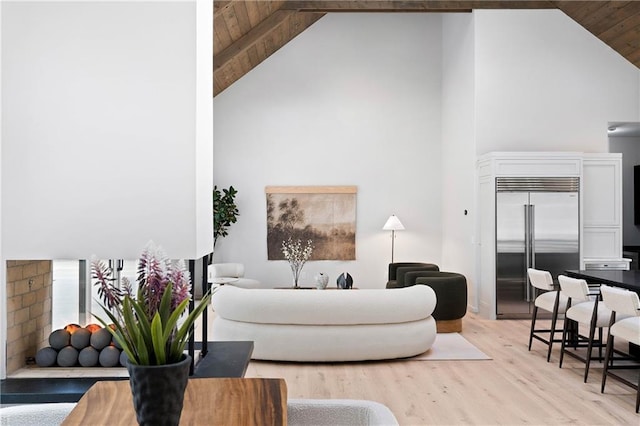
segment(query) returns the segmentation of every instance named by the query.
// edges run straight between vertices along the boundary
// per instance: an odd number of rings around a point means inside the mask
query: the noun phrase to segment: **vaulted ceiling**
[[[391,0],[348,1],[316,0],[261,0],[255,1],[233,0],[214,0],[214,96],[220,93],[326,14],[342,12],[397,12],[414,13],[447,12],[468,13],[475,9],[559,9],[636,66],[640,68],[640,1],[459,1]]]

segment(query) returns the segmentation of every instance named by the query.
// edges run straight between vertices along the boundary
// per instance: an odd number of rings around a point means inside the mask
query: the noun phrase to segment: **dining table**
[[[588,283],[601,284],[622,288],[633,291],[640,294],[640,270],[566,270],[565,274],[570,277],[586,280]]]
[[[184,402],[179,425],[269,426],[287,425],[287,388],[284,379],[278,378],[190,378],[184,396]],[[62,424],[66,426],[77,425],[137,425],[129,381],[100,381],[93,385],[81,399]]]

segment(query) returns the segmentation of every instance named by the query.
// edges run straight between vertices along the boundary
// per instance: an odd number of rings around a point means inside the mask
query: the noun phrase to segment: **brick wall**
[[[35,357],[37,350],[48,345],[48,337],[51,332],[52,324],[52,260],[40,260],[36,261],[7,261],[6,269],[7,283],[7,375],[25,366],[25,357]]]

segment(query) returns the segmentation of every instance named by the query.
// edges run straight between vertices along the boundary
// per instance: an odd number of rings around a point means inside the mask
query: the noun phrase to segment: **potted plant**
[[[235,202],[235,196],[237,195],[237,191],[231,186],[227,189],[223,188],[221,192],[216,186],[214,186],[213,195],[213,209],[214,247],[219,237],[224,237],[228,235],[228,229],[232,223],[236,223],[239,212]]]
[[[211,295],[207,293],[196,308],[183,318],[190,301],[190,277],[182,261],[175,263],[168,259],[161,249],[150,242],[142,253],[138,265],[137,289],[134,297],[134,290],[129,280],[123,277],[123,289],[117,288],[113,283],[112,270],[99,260],[93,260],[91,264],[92,276],[96,281],[99,295],[103,302],[102,306],[112,323],[95,316],[110,332],[126,354],[134,405],[139,424],[178,424],[192,358],[183,353],[191,334],[191,327],[208,304]]]

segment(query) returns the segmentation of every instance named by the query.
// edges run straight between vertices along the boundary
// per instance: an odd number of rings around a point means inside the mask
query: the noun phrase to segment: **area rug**
[[[428,361],[455,360],[490,360],[491,358],[477,348],[458,333],[438,333],[435,341],[431,349],[424,353],[413,357],[402,359],[405,360]]]

